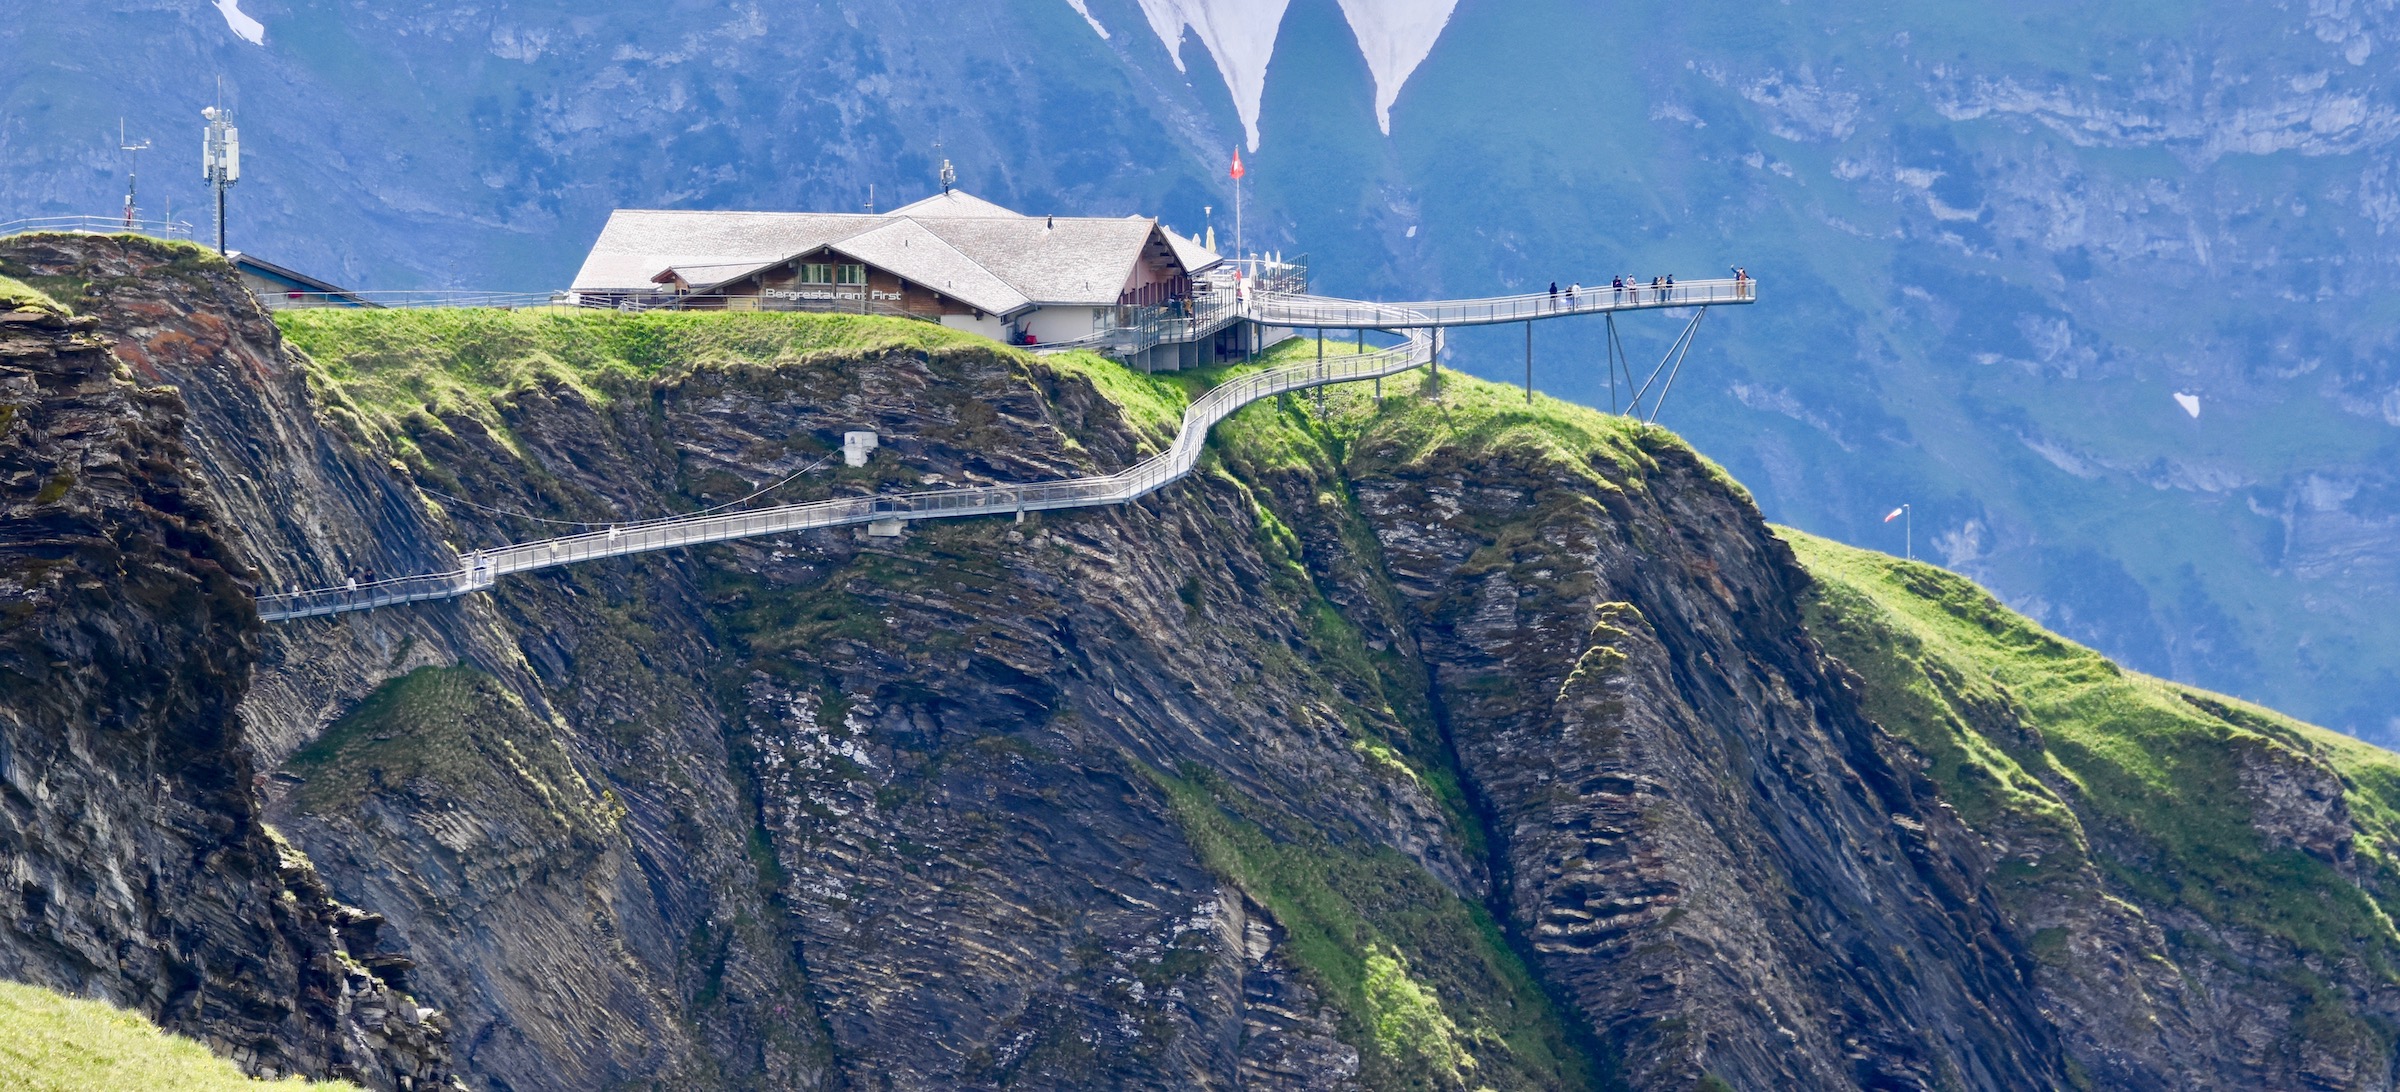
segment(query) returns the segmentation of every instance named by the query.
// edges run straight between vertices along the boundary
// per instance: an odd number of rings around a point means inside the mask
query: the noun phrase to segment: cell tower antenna
[[[129,231],[135,227],[137,219],[136,193],[138,178],[138,154],[152,146],[148,140],[135,142],[128,139],[124,119],[120,117],[120,150],[129,154],[128,177],[128,188],[124,205],[124,224]]]
[[[869,196],[866,203],[865,210],[868,214],[874,214],[876,202],[875,195],[875,187],[874,183],[870,183],[870,189]]]
[[[217,209],[216,218],[217,248],[222,256],[226,251],[226,190],[240,180],[240,156],[238,130],[231,122],[231,112],[219,106],[212,106],[201,111],[208,123],[204,135],[204,180],[214,189]]]
[[[956,181],[956,172],[950,160],[944,155],[937,175],[943,194],[951,193]],[[944,148],[943,141],[937,131],[937,137],[933,147],[937,156],[941,156]]]

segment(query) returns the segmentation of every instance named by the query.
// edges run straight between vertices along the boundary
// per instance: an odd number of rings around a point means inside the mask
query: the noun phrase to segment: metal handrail
[[[1021,485],[996,485],[826,500],[729,513],[668,517],[471,553],[454,570],[337,587],[259,596],[260,617],[276,622],[463,595],[492,586],[498,576],[617,556],[763,535],[866,523],[1025,512],[1122,503],[1139,498],[1189,474],[1200,458],[1210,428],[1248,404],[1294,390],[1388,376],[1423,366],[1430,360],[1430,339],[1414,333],[1403,344],[1354,356],[1282,366],[1241,376],[1208,391],[1186,408],[1178,433],[1168,449],[1112,474]]]
[[[0,237],[22,234],[49,232],[81,234],[119,234],[128,233],[168,239],[190,239],[194,228],[189,222],[135,218],[130,221],[122,215],[109,216],[66,215],[61,216],[22,218],[0,222]]]
[[[1756,298],[1756,279],[1748,277],[1682,281],[1670,287],[1641,284],[1619,288],[1606,286],[1466,300],[1379,303],[1314,296],[1262,295],[1253,303],[1249,317],[1264,324],[1289,327],[1389,329],[1405,326],[1452,326],[1509,323],[1570,315],[1667,308],[1752,303]]]

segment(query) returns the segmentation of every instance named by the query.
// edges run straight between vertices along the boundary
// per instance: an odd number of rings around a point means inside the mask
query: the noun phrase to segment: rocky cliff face
[[[254,759],[236,717],[262,638],[247,582],[253,571],[231,546],[209,483],[184,443],[189,422],[175,391],[140,383],[111,351],[114,340],[96,321],[37,304],[0,313],[0,691],[0,864],[7,874],[0,974],[137,1009],[171,1030],[200,1038],[258,1075],[352,1076],[385,1087],[432,1087],[448,1079],[443,1020],[405,993],[408,961],[389,950],[379,916],[337,902],[311,866],[262,825]]]
[[[2006,658],[1884,657],[1953,605],[1939,587],[1814,578],[1733,483],[1666,432],[1456,381],[1438,400],[1412,382],[1252,408],[1227,423],[1200,474],[1131,507],[913,527],[901,540],[816,532],[608,562],[509,581],[491,595],[256,630],[229,575],[215,607],[241,639],[178,645],[258,666],[205,674],[221,712],[162,707],[161,730],[203,720],[263,759],[265,807],[343,899],[383,915],[475,1087],[1134,1088],[2390,1087],[2399,948],[2384,908],[2395,764],[2241,708],[2176,697],[2173,747],[2154,722],[2095,720]],[[313,314],[266,324],[210,271],[175,280],[175,255],[115,243],[27,241],[0,248],[0,272],[35,275],[117,339],[117,355],[183,387],[187,418],[161,393],[150,442],[200,456],[128,475],[134,489],[170,482],[211,506],[215,564],[271,584],[413,567],[456,549],[735,500],[788,478],[769,500],[1112,470],[1165,442],[1184,389],[1076,359],[1037,360],[928,328],[841,317]],[[2224,757],[2185,800],[2097,761],[2151,749]],[[191,625],[210,612],[111,600],[146,626]],[[868,467],[824,460],[857,427],[884,435]],[[201,810],[252,815],[247,768]]]

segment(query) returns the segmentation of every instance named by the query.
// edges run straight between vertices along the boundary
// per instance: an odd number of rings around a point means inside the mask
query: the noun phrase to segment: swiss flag
[[[1232,179],[1239,180],[1245,176],[1246,170],[1244,166],[1237,147],[1234,151],[1229,174]]]

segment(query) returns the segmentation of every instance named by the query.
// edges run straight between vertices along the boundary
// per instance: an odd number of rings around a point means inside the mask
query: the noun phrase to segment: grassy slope
[[[0,274],[0,310],[43,310],[56,312],[63,310],[50,296],[23,282]]]
[[[2363,969],[2373,982],[2400,982],[2400,933],[2394,929],[2395,854],[2400,852],[2400,756],[2245,703],[2127,671],[2008,610],[1972,582],[1934,567],[1871,553],[1785,529],[1780,532],[1819,582],[1809,607],[1811,631],[1866,680],[1863,696],[1869,713],[1929,757],[1933,777],[1970,826],[2053,848],[2040,862],[2005,861],[1998,894],[2022,908],[2039,900],[2046,885],[2071,881],[2086,861],[2150,914],[2185,914],[2279,939],[2312,965]],[[2268,762],[2299,769],[2318,763],[2338,774],[2356,836],[2354,883],[2327,860],[2268,841],[2252,824],[2256,810],[2243,771]],[[2389,1047],[2393,1033],[2349,1017],[2300,960],[2282,973],[2320,1009],[2303,1022],[2309,1034]],[[2064,954],[2037,936],[2036,954]]]
[[[355,1089],[348,1082],[311,1082],[297,1078],[265,1083],[245,1077],[231,1062],[215,1057],[201,1043],[166,1034],[138,1015],[100,1002],[71,998],[33,986],[0,982],[0,1088],[28,1092],[105,1092],[136,1088],[168,1092],[210,1092],[273,1088]]]
[[[314,309],[277,312],[275,319],[284,336],[313,362],[311,374],[325,402],[385,436],[403,440],[414,429],[447,431],[445,420],[474,419],[506,437],[502,414],[512,395],[547,386],[567,387],[602,405],[662,375],[716,363],[771,368],[868,356],[892,350],[935,350],[990,342],[928,323],[869,316],[671,312],[628,314],[600,311],[461,309],[375,310]]]

